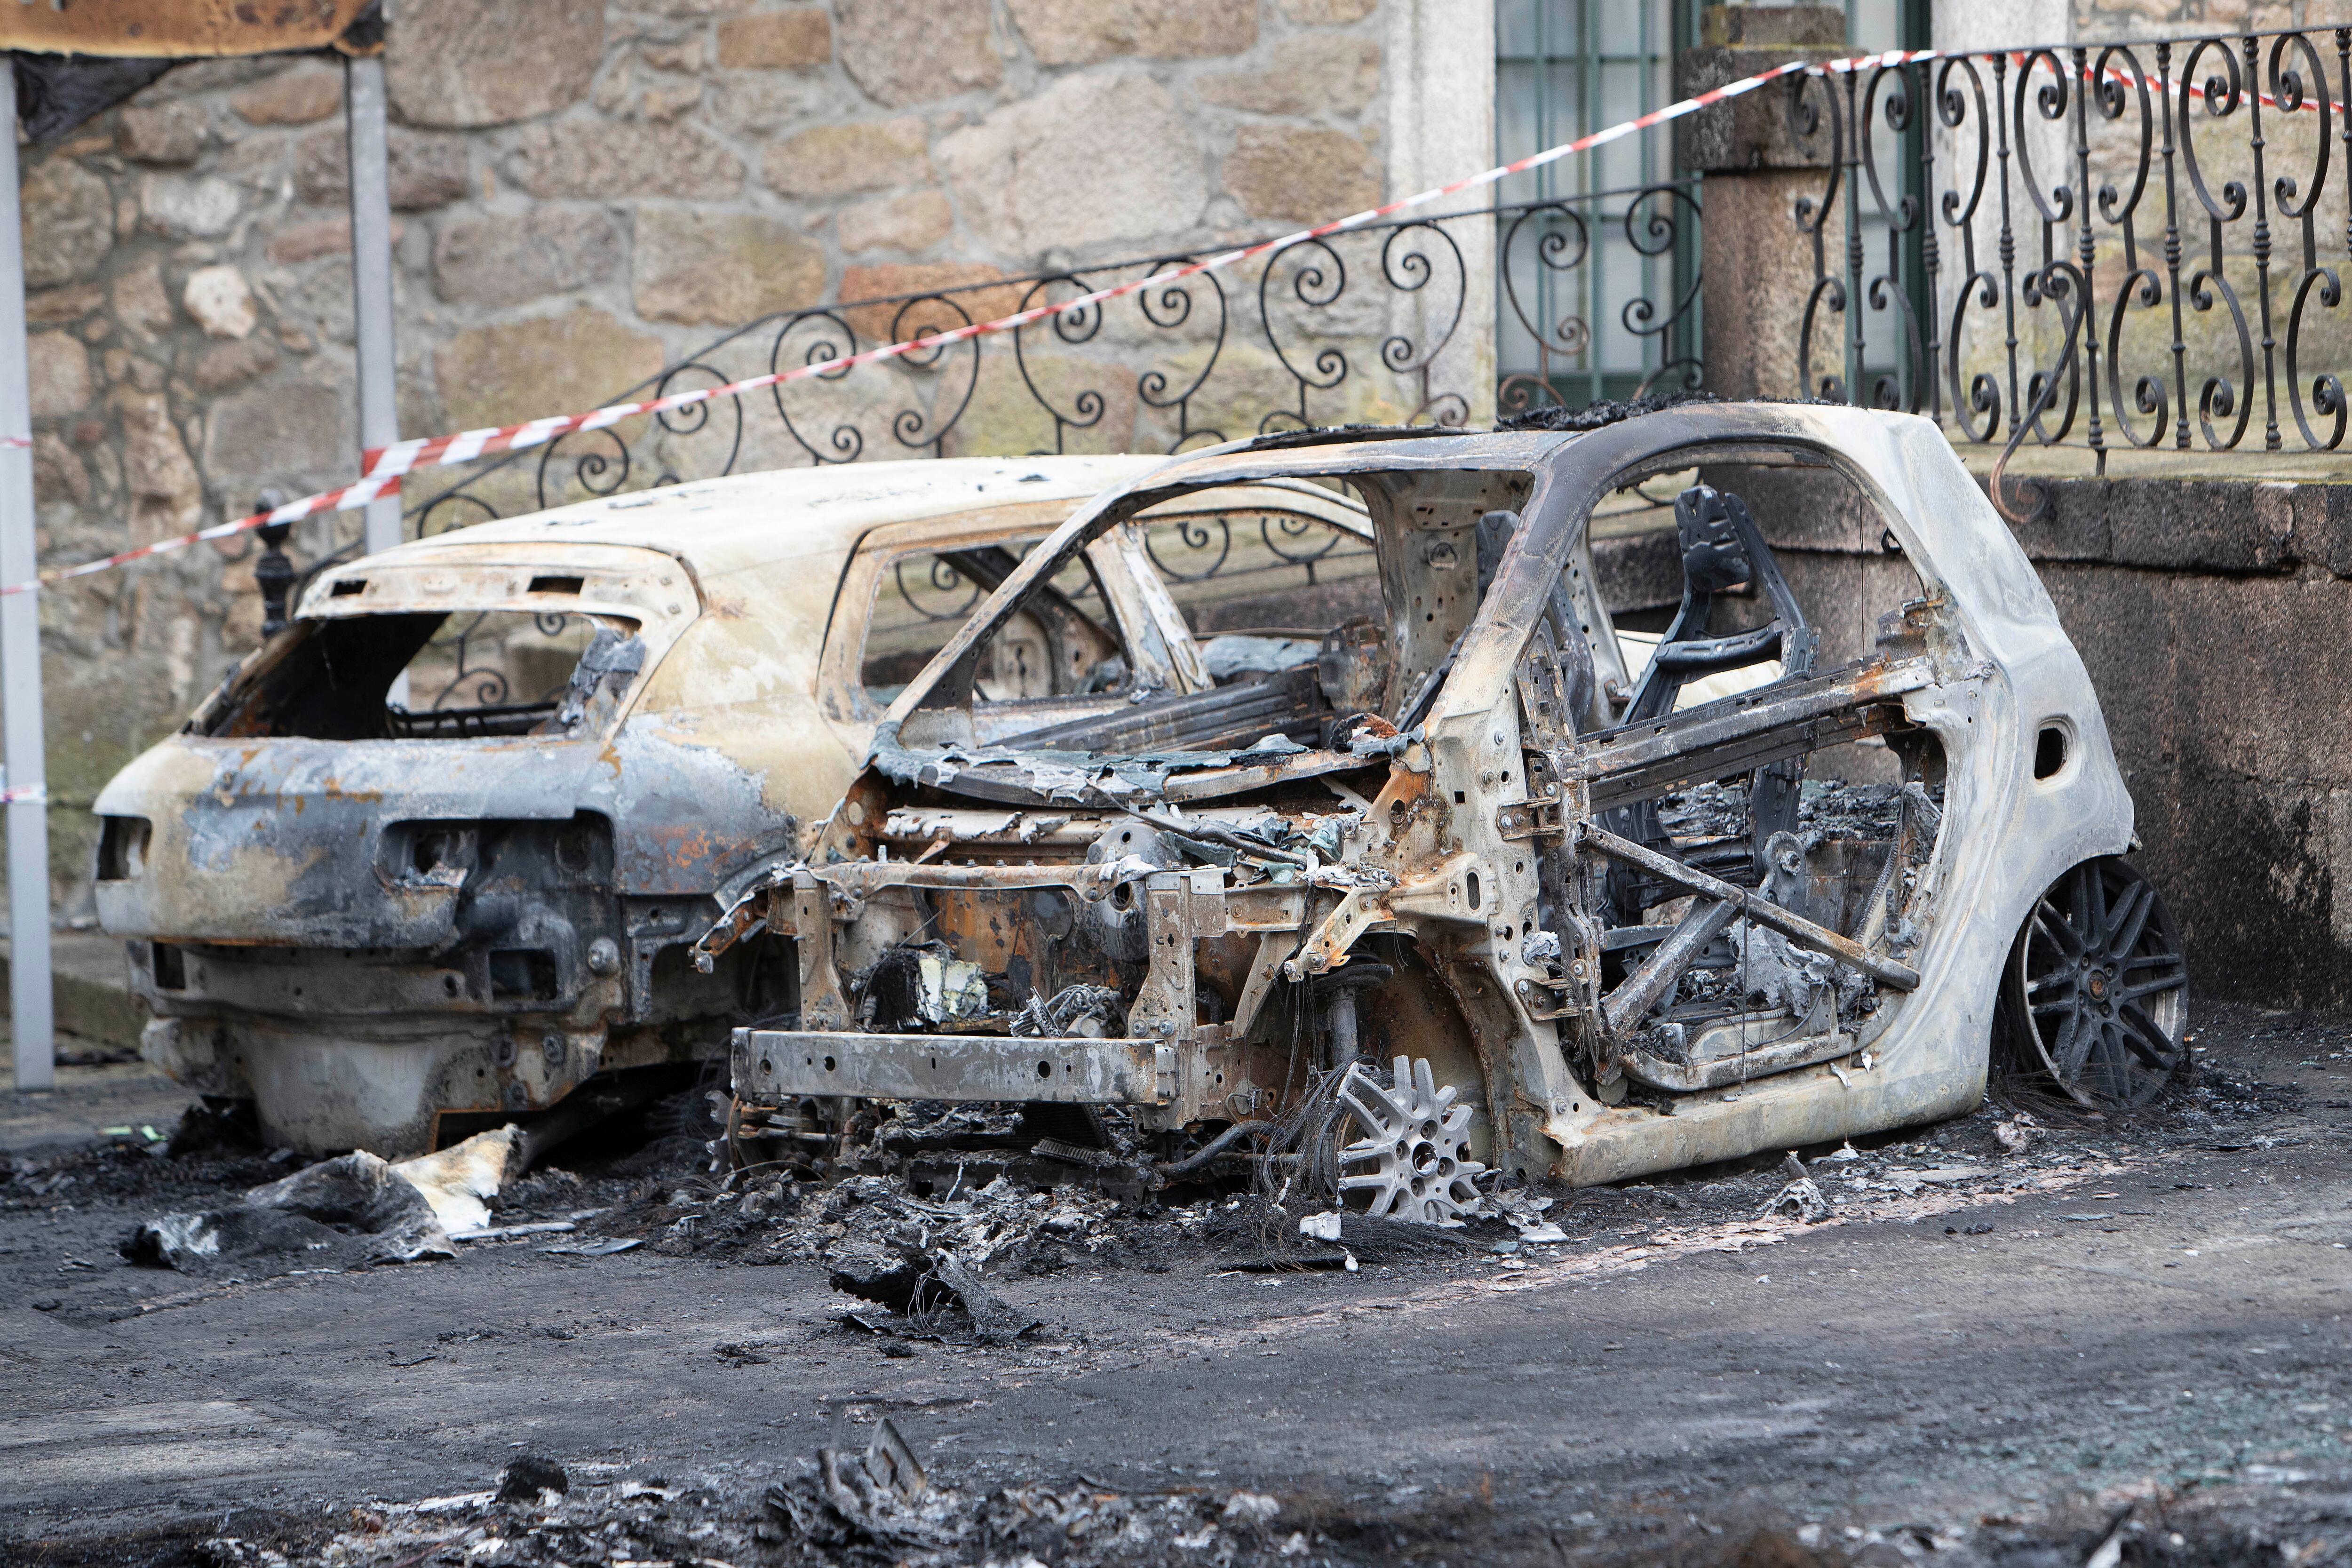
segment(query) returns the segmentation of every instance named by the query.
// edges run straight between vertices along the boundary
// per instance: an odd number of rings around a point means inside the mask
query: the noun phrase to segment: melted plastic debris
[[[1210,678],[1222,684],[1243,673],[1277,673],[1317,663],[1322,647],[1319,639],[1235,635],[1213,637],[1201,650]]]
[[[987,1016],[991,1009],[984,973],[979,964],[956,958],[945,942],[903,943],[886,951],[872,965],[852,977],[850,990],[857,998],[860,1026],[887,1032],[921,1026],[950,1026]]]
[[[442,1224],[454,1236],[490,1226],[490,1201],[496,1198],[505,1183],[522,1133],[511,1125],[477,1134],[447,1149],[392,1163],[392,1172],[421,1192]]]
[[[120,1245],[121,1255],[135,1263],[196,1273],[252,1257],[314,1255],[310,1261],[385,1263],[457,1257],[456,1247],[425,1196],[378,1156],[362,1151],[329,1160],[246,1193],[234,1206],[198,1214],[168,1214],[136,1227]]]

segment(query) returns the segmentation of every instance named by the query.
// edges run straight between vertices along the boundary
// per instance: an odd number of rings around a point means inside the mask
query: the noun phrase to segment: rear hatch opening
[[[578,731],[599,695],[622,692],[645,666],[645,650],[634,619],[580,613],[461,609],[446,613],[395,612],[296,623],[293,644],[249,679],[234,684],[216,710],[199,720],[200,732],[221,737],[276,737],[337,741],[561,736]]]

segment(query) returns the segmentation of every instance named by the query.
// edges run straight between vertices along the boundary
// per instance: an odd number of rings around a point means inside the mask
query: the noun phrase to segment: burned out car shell
[[[1959,1114],[1984,1094],[2000,969],[2030,908],[2059,874],[2095,857],[2124,854],[2132,845],[2134,812],[2088,673],[2031,563],[1937,428],[1927,420],[1845,409],[1702,408],[1662,414],[1580,437],[1553,473],[1551,489],[1568,502],[1660,451],[1702,440],[1783,439],[1826,460],[1871,497],[1918,574],[1931,622],[1916,688],[1900,693],[1904,715],[1939,741],[1946,765],[1945,820],[1969,828],[1940,836],[1921,891],[1937,916],[1913,960],[1919,982],[1868,1049],[1868,1068],[1839,1077],[1823,1066],[1690,1099],[1669,1117],[1600,1108],[1573,1080],[1550,1097],[1542,1126],[1559,1173],[1582,1184]],[[1502,706],[1480,699],[1517,653],[1501,617],[1482,617],[1431,721],[1432,749],[1442,773],[1472,773],[1492,753]],[[2071,734],[2067,765],[2049,779],[2034,777],[2035,734],[2053,722]],[[1541,560],[1559,559],[1567,542],[1552,534]],[[1533,552],[1517,563],[1524,575],[1540,569]]]
[[[877,561],[937,539],[988,542],[1049,531],[1082,500],[1150,465],[1146,458],[920,462],[758,474],[618,496],[421,541],[320,574],[289,626],[232,676],[183,731],[136,759],[99,796],[105,828],[96,894],[102,926],[129,941],[135,992],[154,1015],[143,1048],[175,1077],[208,1093],[254,1100],[272,1140],[312,1151],[362,1146],[391,1156],[430,1148],[443,1116],[543,1110],[599,1073],[708,1056],[765,982],[744,968],[704,976],[683,958],[724,878],[750,858],[793,847],[804,823],[827,811],[862,757],[875,714],[856,675]],[[451,611],[597,628],[559,716],[525,733],[384,734],[337,720],[292,734],[246,712],[317,647],[358,658],[378,626],[427,624]]]
[[[1451,1021],[1416,1035],[1478,1107],[1485,1159],[1512,1175],[1596,1183],[1953,1115],[1981,1098],[2002,968],[2036,900],[2068,870],[2130,847],[2133,814],[2091,682],[2031,563],[1936,426],[1916,417],[1811,406],[1691,404],[1589,431],[1307,438],[1214,449],[1177,460],[1101,499],[1036,551],[891,708],[850,799],[863,826],[835,816],[816,856],[770,898],[768,922],[800,941],[804,1011],[798,1030],[739,1030],[733,1065],[738,1098],[755,1106],[823,1087],[828,1068],[953,1099],[1003,1095],[1020,1072],[1102,1085],[1147,1125],[1206,1127],[1244,1118],[1231,1085],[1286,1081],[1263,1054],[1265,992],[1288,986],[1309,999],[1385,935],[1427,959],[1412,984]],[[1346,482],[1367,499],[1381,542],[1388,648],[1436,686],[1391,742],[1192,758],[1044,755],[976,745],[951,725],[961,672],[1032,583],[1106,527],[1192,487],[1302,479]],[[1559,597],[1589,566],[1586,527],[1598,500],[1646,476],[1684,469],[1703,451],[1706,462],[1773,461],[1840,476],[1880,517],[1920,583],[1864,657],[1834,672],[1789,671],[1755,690],[1640,722],[1560,723],[1563,693],[1619,657],[1604,615]],[[887,939],[893,902],[1053,886],[1094,901],[1128,884],[1151,926],[1150,967],[1104,1040],[861,1033],[845,998],[854,973]],[[1932,769],[1936,795],[1881,853],[1899,910],[1858,942],[1773,893],[1758,828],[1757,873],[1737,887],[1622,834],[1626,809],[1741,769],[1764,769],[1833,741],[1883,735]],[[1825,1031],[1738,1076],[1663,1073],[1646,1051],[1658,1018],[1633,974],[1604,995],[1603,950],[1615,940],[1654,955],[1721,938],[1727,921],[1748,954],[1771,933],[1843,967]],[[985,812],[1107,826],[1137,816],[1195,847],[1221,803],[1295,814],[1279,791],[1329,776],[1361,807],[1328,851],[1249,883],[1212,861],[1122,865],[1104,856],[1025,870],[1000,850]],[[1256,939],[1261,955],[1232,1026],[1193,1009],[1194,957],[1237,934]],[[1626,867],[1687,896],[1676,925],[1604,930],[1605,877]],[[912,868],[875,848],[884,825],[919,819],[941,835],[933,865]],[[1475,594],[1454,565],[1497,517],[1509,542]],[[1583,617],[1583,679],[1543,627]],[[1625,1064],[1643,1061],[1658,1091],[1626,1099]],[[2063,735],[2063,766],[2037,768],[2036,737]],[[1243,865],[1269,839],[1225,836]],[[1704,488],[1685,492],[1694,513],[1721,504]]]

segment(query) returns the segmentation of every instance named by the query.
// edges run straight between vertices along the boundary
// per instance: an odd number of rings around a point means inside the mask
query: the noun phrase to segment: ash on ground
[[[803,1266],[824,1270],[840,1290],[843,1331],[893,1342],[926,1338],[989,1342],[1051,1331],[1051,1286],[1122,1269],[1198,1272],[1387,1269],[1486,1272],[1585,1259],[1602,1267],[1612,1251],[1733,1225],[1920,1221],[1928,1210],[2089,1177],[2121,1160],[2274,1146],[2273,1123],[2300,1102],[2300,1090],[2210,1066],[2189,1066],[2168,1094],[2129,1116],[2092,1112],[2001,1082],[1977,1113],[1938,1125],[1801,1152],[1795,1173],[1780,1152],[1593,1189],[1534,1185],[1493,1194],[1487,1216],[1454,1230],[1381,1219],[1290,1194],[1283,1204],[1251,1189],[1245,1165],[1221,1185],[1151,1186],[1146,1167],[1021,1130],[1017,1110],[878,1106],[814,1172],[806,1166],[722,1170],[723,1146],[675,1135],[624,1152],[578,1148],[501,1187],[480,1234],[456,1233],[457,1258],[400,1266],[461,1268],[472,1254],[554,1253],[579,1262],[633,1249],[740,1266]],[[108,1247],[163,1212],[203,1209],[304,1168],[301,1161],[236,1142],[201,1110],[181,1137],[135,1132],[44,1161],[16,1158],[0,1170],[0,1211],[39,1212],[89,1236],[75,1272],[27,1290],[33,1307],[93,1323],[135,1312],[187,1287],[185,1277],[134,1265]],[[358,1272],[377,1265],[339,1252],[240,1258],[234,1272],[246,1280],[294,1272]],[[2231,1028],[2308,1034],[2307,1020],[2235,1008]],[[1015,1321],[995,1293],[1009,1285],[1047,1317]],[[2347,1042],[2313,1037],[2312,1051],[2342,1053]],[[946,1143],[992,1141],[1023,1146],[951,1149]]]
[[[733,1471],[673,1477],[612,1465],[520,1457],[479,1490],[407,1502],[370,1501],[310,1518],[267,1511],[194,1521],[130,1538],[25,1543],[42,1568],[87,1568],[126,1560],[220,1568],[571,1568],[836,1564],[865,1568],[1133,1568],[1178,1563],[1241,1568],[1354,1568],[1445,1562],[1606,1568],[1672,1562],[1691,1568],[1853,1568],[1934,1563],[1939,1568],[2067,1568],[2084,1563],[2175,1568],[2256,1562],[2333,1564],[2352,1561],[2352,1525],[2340,1503],[2352,1472],[2205,1488],[2129,1487],[2095,1498],[2073,1493],[2001,1511],[1946,1518],[1916,1509],[1874,1514],[1866,1504],[1800,1515],[1769,1496],[1678,1500],[1649,1497],[1565,1515],[1486,1494],[1429,1495],[1416,1486],[1336,1498],[1177,1480],[1164,1489],[1124,1490],[1077,1474],[966,1491],[935,1472],[887,1419],[763,1478]]]

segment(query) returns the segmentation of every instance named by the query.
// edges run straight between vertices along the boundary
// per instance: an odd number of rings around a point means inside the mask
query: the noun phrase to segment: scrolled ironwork
[[[1501,274],[1506,300],[1522,328],[1544,353],[1571,357],[1583,354],[1591,345],[1590,325],[1573,314],[1562,316],[1556,323],[1542,324],[1531,317],[1519,291],[1518,268],[1512,265],[1520,234],[1533,221],[1542,222],[1535,246],[1534,264],[1548,271],[1567,274],[1580,267],[1592,252],[1590,227],[1581,213],[1566,202],[1538,203],[1519,212],[1506,227],[1498,249],[1502,260]]]
[[[936,371],[952,357],[967,367],[960,389],[943,382],[929,412],[914,407],[902,408],[891,420],[892,434],[902,445],[910,448],[931,447],[933,457],[943,454],[945,439],[968,409],[978,384],[982,349],[981,340],[972,338],[951,343],[930,343],[909,352],[899,363],[919,372]],[[890,336],[895,342],[928,339],[972,324],[972,316],[961,303],[941,293],[928,293],[900,304],[891,319]],[[941,416],[938,400],[953,395],[954,405]]]
[[[1806,295],[1799,331],[1798,384],[1809,395],[1837,402],[1846,399],[1851,378],[1842,371],[1815,375],[1812,351],[1815,331],[1823,312],[1851,322],[1844,265],[1832,271],[1827,246],[1831,220],[1846,177],[1849,160],[1847,122],[1831,78],[1808,72],[1790,76],[1784,102],[1789,129],[1798,145],[1810,151],[1818,145],[1824,118],[1829,125],[1829,144],[1823,165],[1824,183],[1818,199],[1811,194],[1800,196],[1791,210],[1798,231],[1811,241],[1815,278]],[[1819,85],[1826,113],[1814,101],[1810,89]]]
[[[491,612],[477,612],[451,641],[456,656],[456,668],[449,681],[429,702],[427,711],[441,712],[468,681],[474,682],[469,695],[471,707],[493,707],[508,701],[510,689],[505,673],[499,669],[468,666],[471,643]]]
[[[1230,557],[1232,543],[1231,521],[1222,517],[1206,521],[1187,517],[1147,527],[1143,535],[1146,552],[1164,575],[1181,582],[1199,582],[1216,576]],[[1187,551],[1205,552],[1211,547],[1213,523],[1214,531],[1215,552],[1206,566],[1190,570],[1170,562],[1160,553],[1158,541],[1171,531]]]
[[[1816,261],[1806,290],[1785,307],[1801,324],[1795,372],[1809,395],[1885,405],[1890,384],[1906,382],[1913,407],[1923,391],[1956,444],[1997,448],[2004,476],[2022,446],[2083,447],[2103,473],[2107,447],[2214,453],[2341,450],[2352,421],[2346,360],[2352,336],[2343,273],[2352,245],[2352,27],[2324,26],[1982,51],[1849,72],[1797,74],[1784,89],[1789,131],[1819,162],[1819,182],[1792,205],[1790,222]],[[1888,180],[1872,127],[1904,131],[1916,119],[1927,127],[1918,137],[1923,213]],[[1885,268],[1863,265],[1859,220],[1870,216],[1888,239]],[[1894,329],[1892,341],[1864,342],[1856,301],[1866,301]],[[1909,263],[1895,242],[1919,221],[1920,261]],[[1843,257],[1828,219],[1843,197],[1847,226]],[[1823,355],[1842,325],[1843,356],[1833,370]]]
[[[1224,288],[1215,274],[1206,273],[1140,289],[1133,297],[1143,318],[1151,327],[1165,331],[1181,330],[1192,321],[1195,287],[1205,287],[1215,304],[1214,330],[1198,373],[1179,388],[1172,389],[1170,373],[1156,366],[1138,376],[1138,396],[1144,407],[1176,410],[1179,427],[1169,451],[1180,451],[1192,443],[1222,444],[1227,437],[1219,430],[1192,425],[1191,405],[1214,371],[1224,349],[1228,324],[1228,304]],[[1154,263],[1148,277],[1156,278],[1183,265],[1183,258],[1168,258]]]
[[[1338,545],[1341,536],[1334,531],[1297,517],[1260,517],[1260,536],[1269,552],[1287,563],[1307,567],[1311,583],[1313,563],[1331,552]],[[1295,541],[1316,538],[1320,541],[1312,549],[1294,549],[1287,547]]]
[[[723,422],[728,436],[718,472],[730,472],[741,453],[743,418],[740,395],[730,395],[722,399],[710,399],[660,412],[655,417],[664,435],[677,438],[697,437],[710,431],[723,404],[726,417]],[[708,364],[691,361],[671,367],[656,385],[656,397],[667,397],[680,391],[680,379],[690,375],[708,379],[712,386],[723,385],[729,381],[724,372]],[[691,477],[665,460],[654,481],[656,485],[675,484]]]
[[[1027,336],[1039,323],[1032,323],[1013,329],[1013,348],[1019,375],[1031,399],[1052,417],[1055,426],[1054,453],[1065,452],[1069,431],[1091,429],[1101,423],[1108,407],[1103,393],[1096,387],[1082,388],[1063,405],[1037,384],[1028,355]],[[1080,303],[1048,318],[1042,323],[1058,342],[1070,348],[1087,344],[1098,335],[1107,319],[1102,302]],[[1066,285],[1072,292],[1071,298],[1082,300],[1096,289],[1081,278],[1066,271],[1040,279],[1023,297],[1019,309],[1023,312],[1054,301],[1054,286]]]
[[[416,537],[423,538],[484,521],[497,521],[500,514],[496,506],[487,498],[461,488],[439,495],[425,502],[415,511]],[[461,514],[467,509],[481,514],[468,518]]]
[[[858,334],[844,315],[834,310],[814,310],[793,313],[777,331],[767,363],[770,373],[779,373],[793,363],[788,353],[788,343],[798,349],[798,365],[820,365],[858,353]],[[824,438],[828,450],[821,451],[801,432],[787,404],[788,390],[796,397],[821,392],[826,384],[847,377],[853,371],[845,368],[820,370],[814,377],[791,385],[779,384],[771,388],[772,401],[785,431],[815,465],[853,461],[864,454],[865,433],[854,423],[838,423]],[[795,336],[803,327],[811,330],[795,342]]]
[[[1305,370],[1290,355],[1305,349],[1297,338],[1306,336],[1302,324],[1286,315],[1278,316],[1274,303],[1276,277],[1287,272],[1287,291],[1307,310],[1325,310],[1339,301],[1348,287],[1348,270],[1339,249],[1322,238],[1311,238],[1269,257],[1260,273],[1257,294],[1261,324],[1267,345],[1297,385],[1297,407],[1273,409],[1259,422],[1260,434],[1284,427],[1301,428],[1311,425],[1307,405],[1309,391],[1330,391],[1339,386],[1349,374],[1349,363],[1343,349],[1328,344],[1316,353]],[[1297,330],[1288,345],[1277,322],[1282,321]]]
[[[1403,293],[1420,293],[1439,275],[1429,250],[1415,247],[1431,240],[1443,245],[1452,263],[1452,277],[1466,284],[1466,271],[1458,245],[1436,224],[1418,221],[1391,229],[1379,252],[1381,275],[1392,289]],[[1423,375],[1459,324],[1465,295],[1457,291],[1443,329],[1433,335],[1425,349],[1417,348],[1410,336],[1399,331],[1383,340],[1380,351],[1381,361],[1389,371],[1401,375]]]
[[[1501,300],[1527,334],[1536,363],[1516,363],[1498,391],[1503,411],[1560,400],[1567,376],[1591,377],[1600,345],[1584,314],[1539,305],[1564,286],[1586,289],[1616,234],[1644,261],[1687,245],[1701,214],[1695,186],[1672,183],[1390,221],[1284,247],[1233,273],[1186,270],[1213,252],[1186,251],[1066,266],[782,311],[721,331],[646,380],[602,398],[609,405],[812,365],[829,368],[760,395],[721,397],[488,459],[462,484],[418,500],[409,517],[419,534],[497,518],[516,499],[541,506],[778,464],[828,465],[883,457],[940,457],[1006,447],[1188,449],[1265,429],[1378,417],[1446,427],[1465,424],[1484,399],[1460,379],[1480,358],[1458,353],[1474,287],[1467,236],[1496,241]],[[1641,386],[1697,384],[1695,275],[1654,300],[1609,294],[1606,304],[1637,343]],[[1045,302],[1137,283],[1141,289],[1003,332],[928,343],[856,373],[828,365],[879,342],[920,341]],[[1204,523],[1194,539],[1167,531],[1157,545],[1176,577],[1233,568],[1234,541]],[[1313,572],[1316,554],[1275,520],[1263,542],[1275,557]],[[945,616],[968,590],[909,579],[909,604]]]
[[[947,608],[938,610],[925,604],[906,577],[909,558],[903,555],[893,563],[892,574],[900,596],[908,608],[927,621],[961,623],[978,603],[983,585],[969,578],[946,559],[935,555],[925,558],[928,563],[922,590],[954,599],[959,589],[964,592]]]
[[[551,496],[550,480],[562,458],[571,464],[570,481],[588,497],[611,496],[626,485],[634,462],[629,444],[614,430],[608,427],[561,437],[541,447],[534,491],[541,509],[562,503],[561,495]],[[565,450],[574,443],[584,446],[586,450]]]
[[[1669,184],[1651,186],[1637,193],[1628,204],[1622,222],[1626,240],[1635,254],[1646,257],[1670,255],[1680,240],[1684,223],[1696,224],[1701,214],[1697,199],[1688,186]],[[1698,300],[1700,281],[1695,273],[1679,297],[1673,300],[1662,316],[1655,302],[1642,295],[1627,299],[1620,309],[1620,321],[1628,333],[1635,337],[1664,339],[1685,322]],[[1670,359],[1650,374],[1653,381],[1673,364]]]

